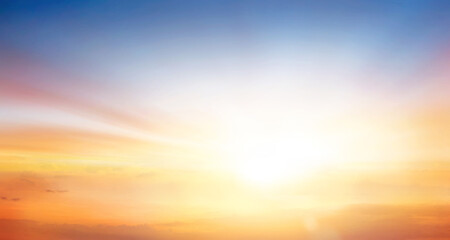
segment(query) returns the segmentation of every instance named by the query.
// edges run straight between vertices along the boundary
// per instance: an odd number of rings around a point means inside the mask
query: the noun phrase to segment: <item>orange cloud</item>
[[[361,239],[374,240],[384,239],[389,240],[415,239],[422,240],[440,240],[450,238],[450,207],[446,205],[355,205],[333,212],[329,212],[312,220],[317,223],[311,225],[304,221],[300,212],[296,211],[285,212],[269,216],[249,217],[245,218],[237,217],[206,219],[187,222],[173,222],[164,224],[142,225],[131,225],[127,224],[115,225],[65,224],[45,224],[33,221],[17,220],[0,220],[0,229],[4,229],[0,234],[0,239],[12,239],[16,240],[29,239],[75,239],[148,239],[165,240],[218,239],[255,240],[259,239],[274,240],[296,240],[300,239],[311,240],[357,240]]]

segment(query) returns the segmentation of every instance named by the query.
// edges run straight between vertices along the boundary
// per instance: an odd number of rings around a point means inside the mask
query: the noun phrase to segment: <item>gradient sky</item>
[[[9,231],[0,234],[0,239],[113,239],[147,239],[222,239],[227,232],[231,239],[348,239],[448,239],[450,194],[450,1],[113,1],[66,1],[1,1],[0,10],[0,225]]]

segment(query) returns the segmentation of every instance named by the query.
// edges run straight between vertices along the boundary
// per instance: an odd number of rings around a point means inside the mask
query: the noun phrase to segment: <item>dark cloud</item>
[[[21,200],[21,198],[16,197],[10,198],[3,196],[1,197],[0,198],[1,200],[6,201],[11,201],[16,202]]]
[[[65,190],[60,190],[46,189],[45,191],[48,193],[65,193],[69,191]]]

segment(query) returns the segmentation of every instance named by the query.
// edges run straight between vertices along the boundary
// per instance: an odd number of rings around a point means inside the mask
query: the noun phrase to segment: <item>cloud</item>
[[[121,96],[116,93],[108,91],[108,86],[100,86],[92,81],[67,74],[50,68],[30,59],[25,58],[22,56],[16,56],[20,59],[10,65],[11,73],[0,72],[0,100],[8,101],[9,103],[42,107],[48,107],[62,110],[79,115],[86,118],[111,125],[134,130],[151,135],[157,134],[161,136],[166,136],[166,144],[177,145],[183,141],[184,136],[179,136],[182,131],[192,132],[199,131],[198,127],[186,123],[172,115],[164,112],[158,109],[143,108],[137,108],[135,103],[127,102],[125,98],[121,100],[121,107],[113,104],[108,104],[107,101],[96,101],[86,96],[86,93],[99,88],[105,90],[102,91],[104,99],[110,98],[116,100]],[[37,85],[35,77],[43,75],[45,79],[64,79],[68,82],[72,81],[77,84],[62,84],[52,88],[45,88],[46,84]],[[25,75],[23,69],[27,69],[28,73]]]
[[[0,240],[12,239],[17,240],[34,239],[41,240],[57,240],[62,239],[85,240],[95,240],[99,239],[110,240],[126,240],[130,239],[139,240],[149,239],[158,240],[181,239],[190,239],[180,235],[175,237],[173,233],[167,233],[155,231],[150,225],[122,225],[118,226],[104,225],[90,226],[92,225],[70,224],[44,224],[39,222],[23,220],[2,219],[4,220],[0,220]]]
[[[8,197],[3,196],[1,197],[0,198],[1,200],[6,201],[11,201],[16,202],[21,200],[21,198],[13,197],[14,198]]]
[[[450,239],[450,205],[409,205],[405,206],[399,205],[355,205],[342,210],[331,216],[321,220],[321,225],[333,229],[342,239],[349,240],[357,240],[361,239],[370,240],[377,240],[381,239],[386,240],[421,239]]]
[[[50,193],[65,193],[69,191],[65,190],[58,190],[46,189],[45,192]]]
[[[273,215],[261,217],[235,217],[171,222],[151,225],[147,224],[140,225],[106,225],[72,224],[45,224],[33,221],[6,219],[0,220],[0,240],[13,239],[17,240],[26,239],[43,239],[50,240],[63,239],[82,240],[101,239],[110,240],[140,239],[166,240],[218,239],[253,240],[259,239],[274,240],[296,240],[300,239],[309,240],[401,240],[407,239],[422,240],[441,240],[450,238],[450,205],[411,205],[407,206],[395,205],[353,205],[330,214],[317,217],[313,228],[305,228],[298,212],[294,211],[285,212],[281,215]]]

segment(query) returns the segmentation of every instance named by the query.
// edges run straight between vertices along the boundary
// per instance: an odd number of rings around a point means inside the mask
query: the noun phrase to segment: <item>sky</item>
[[[450,3],[446,1],[423,0],[369,1],[169,1],[7,1],[0,2],[0,230],[0,239],[246,239],[303,239],[318,240],[395,239],[440,240],[450,238],[450,102]]]

